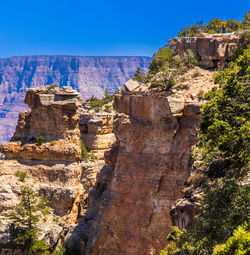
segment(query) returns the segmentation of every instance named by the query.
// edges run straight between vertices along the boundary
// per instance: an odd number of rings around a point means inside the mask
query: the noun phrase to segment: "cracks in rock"
[[[158,186],[157,193],[159,193],[161,189],[162,184],[164,176],[163,174],[160,178]]]
[[[180,130],[180,119],[178,116],[176,119],[178,125],[174,133],[173,140],[173,144],[176,137]]]
[[[152,221],[152,219],[154,214],[153,211],[149,218],[148,226],[146,227],[149,227]]]

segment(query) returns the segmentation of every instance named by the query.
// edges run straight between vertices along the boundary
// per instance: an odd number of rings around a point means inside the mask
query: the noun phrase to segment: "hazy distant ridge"
[[[101,97],[106,87],[112,93],[116,91],[128,79],[132,76],[138,66],[142,67],[142,70],[146,70],[151,60],[151,57],[103,57],[95,56],[91,57],[71,56],[40,56],[28,56],[4,58],[0,59],[0,143],[4,140],[8,140],[15,127],[19,111],[24,110],[25,106],[23,102],[26,88],[42,86],[47,84],[56,83],[62,86],[70,85],[75,89],[79,91],[84,99],[88,98],[93,95]]]

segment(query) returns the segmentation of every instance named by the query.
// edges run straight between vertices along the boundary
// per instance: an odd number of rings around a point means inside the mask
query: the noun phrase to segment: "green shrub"
[[[39,136],[38,138],[37,136],[37,143],[40,145],[44,143],[44,137],[43,136]]]
[[[171,80],[167,80],[169,81],[153,81],[151,84],[150,89],[155,88],[156,88],[162,91],[168,91],[175,83],[175,81]]]
[[[135,73],[132,78],[134,80],[140,83],[145,83],[147,80],[147,75],[146,73],[141,71],[141,67],[137,67]]]
[[[174,85],[178,79],[178,76],[184,73],[190,68],[197,64],[197,61],[192,51],[191,50],[187,50],[182,58],[178,55],[175,54],[174,50],[167,45],[159,49],[154,55],[154,57],[149,67],[149,71],[148,76],[151,84],[150,88],[156,88],[160,90],[166,91],[170,89]]]
[[[83,161],[88,159],[89,157],[89,152],[88,152],[86,147],[85,146],[81,140],[81,160]]]
[[[240,40],[242,44],[246,49],[247,47],[250,43],[250,31],[248,30],[241,32],[239,35]]]
[[[110,105],[105,105],[104,107],[104,111],[110,113],[112,110],[112,106]]]
[[[230,158],[231,165],[240,171],[249,164],[249,136],[250,118],[249,114],[250,110],[249,97],[249,85],[248,83],[250,78],[249,69],[249,63],[250,47],[249,49],[237,52],[236,55],[229,64],[229,68],[219,72],[219,74],[215,77],[215,81],[219,83],[221,87],[220,89],[214,89],[206,95],[207,103],[202,106],[203,119],[200,125],[200,129],[201,135],[199,141],[199,147],[202,148],[203,154],[203,160],[210,162],[216,159]]]
[[[227,32],[232,32],[241,30],[243,27],[242,23],[234,19],[231,19],[226,22],[227,24]]]
[[[149,73],[151,76],[156,74],[157,72],[161,71],[165,71],[165,70],[170,68],[174,55],[175,57],[174,53],[173,49],[172,49],[167,45],[165,45],[165,46],[159,49],[158,52],[154,53],[152,62],[150,63],[149,68]]]
[[[46,86],[47,91],[49,91],[59,87],[59,85],[57,84],[51,84]]]
[[[103,106],[113,101],[114,99],[114,95],[116,94],[110,95],[107,91],[106,89],[106,93],[104,95],[103,99],[99,99],[93,96],[89,99],[86,100],[86,101],[91,108],[96,112],[99,112]]]
[[[205,95],[204,90],[200,89],[197,95],[198,100],[201,101],[204,97],[204,93]]]
[[[185,77],[181,77],[180,80],[180,82],[185,82],[189,80]]]
[[[201,185],[205,183],[208,179],[208,178],[206,174],[202,172],[197,172],[199,173],[194,173],[190,176],[189,181],[190,181],[190,185],[194,187],[195,188],[201,187]]]
[[[94,162],[97,160],[97,156],[96,158],[94,151],[91,151],[90,154],[90,159],[93,163]]]
[[[194,54],[191,49],[188,49],[185,53],[184,51],[183,62],[184,60],[184,65],[189,68],[191,68],[195,66],[198,62]]]
[[[184,249],[189,250],[189,254],[196,255],[211,255],[215,245],[225,242],[233,233],[235,228],[244,222],[248,220],[249,204],[249,187],[237,185],[233,180],[221,181],[210,186],[203,185],[204,190],[203,199],[199,202],[201,203],[199,212],[194,221],[194,226],[188,230],[183,229],[181,232],[179,229],[175,235],[176,230],[174,229],[169,236],[173,236],[176,238],[168,239],[169,241],[173,240],[179,250]]]
[[[194,37],[201,33],[208,33],[213,34],[222,32],[222,20],[218,18],[213,18],[208,24],[204,24],[203,21],[197,23],[193,25],[185,27],[179,31],[178,36],[179,37]],[[243,21],[241,22],[238,21],[233,19],[226,21],[227,25],[226,29],[228,33],[229,32],[234,32],[239,31],[246,30],[250,28],[250,16],[249,11],[248,11],[243,18]]]
[[[50,140],[50,145],[53,146],[57,143],[56,142],[52,140],[51,142]]]
[[[194,71],[191,77],[194,78],[198,77],[202,74],[197,70],[195,71]]]
[[[16,205],[12,211],[6,215],[9,219],[14,225],[14,228],[12,234],[14,237],[14,241],[18,246],[22,248],[22,251],[25,251],[25,254],[32,255],[40,254],[53,255],[61,255],[65,254],[65,249],[62,247],[58,247],[54,252],[50,252],[50,248],[44,240],[39,240],[39,236],[42,230],[39,227],[39,222],[46,222],[46,216],[51,213],[51,209],[48,205],[48,201],[44,197],[40,197],[33,189],[27,186],[21,187],[21,199],[20,203]]]
[[[250,27],[250,11],[249,11],[247,12],[246,12],[243,18],[242,25],[243,23],[243,29],[249,29]]]
[[[199,26],[195,25],[193,25],[185,27],[179,31],[178,36],[179,37],[193,37],[197,35],[200,31]]]
[[[221,33],[222,29],[222,20],[221,20],[218,18],[213,18],[208,24],[205,30],[205,32],[213,34],[214,33]]]
[[[233,236],[231,237],[223,244],[216,245],[213,250],[213,254],[211,255],[233,255],[231,254],[245,255],[250,254],[250,229],[249,222],[246,222],[240,226],[233,232]]]
[[[186,84],[177,84],[179,85],[174,88],[177,90],[188,90],[190,85]]]
[[[19,178],[20,181],[24,182],[27,176],[27,173],[24,171],[19,171],[19,170],[15,172],[15,176]]]
[[[234,238],[246,235],[242,229],[234,230],[240,225],[248,221],[250,200],[250,186],[244,184],[249,170],[250,161],[249,157],[250,139],[249,133],[250,123],[249,83],[250,75],[249,70],[250,48],[247,49],[237,51],[226,69],[219,72],[215,80],[220,83],[220,88],[214,89],[206,95],[207,103],[202,106],[203,117],[200,126],[199,148],[198,153],[201,156],[207,170],[207,174],[211,179],[205,182],[198,180],[197,184],[202,191],[202,199],[199,201],[200,205],[199,211],[194,220],[193,227],[187,231],[182,229],[181,233],[175,241],[175,244],[178,249],[188,249],[190,254],[197,255],[225,254],[246,254],[250,251],[245,249],[246,238]],[[249,240],[247,244],[249,248]]]

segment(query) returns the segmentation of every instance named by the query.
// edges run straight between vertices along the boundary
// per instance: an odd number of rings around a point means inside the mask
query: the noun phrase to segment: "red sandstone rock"
[[[166,246],[166,237],[170,230],[172,224],[170,214],[170,210],[175,201],[182,196],[181,190],[188,175],[191,153],[191,147],[197,141],[196,132],[196,126],[201,118],[198,104],[175,100],[162,96],[157,96],[153,93],[143,96],[138,93],[134,95],[116,95],[114,105],[119,114],[115,122],[115,132],[118,142],[118,147],[112,152],[106,154],[105,158],[107,163],[112,163],[113,172],[107,179],[107,171],[100,172],[97,183],[91,194],[89,207],[85,215],[85,222],[81,221],[77,227],[71,230],[66,239],[66,246],[79,248],[81,254],[109,254],[116,255],[123,254],[128,255],[157,254]]]

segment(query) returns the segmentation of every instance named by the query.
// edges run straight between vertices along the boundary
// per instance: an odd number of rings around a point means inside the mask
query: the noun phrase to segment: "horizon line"
[[[38,55],[34,54],[36,55],[26,55],[14,56],[4,57],[0,57],[0,60],[5,59],[11,58],[26,57],[58,57],[76,57],[93,58],[103,57],[114,58],[118,58],[122,57],[123,58],[127,57],[129,58],[136,57],[140,57],[153,58],[153,56],[133,55],[127,55],[129,56],[123,55],[119,56],[105,55],[94,55],[90,56],[84,55],[61,55],[55,54],[57,55],[50,54],[46,55],[48,54],[41,55],[37,54]]]

